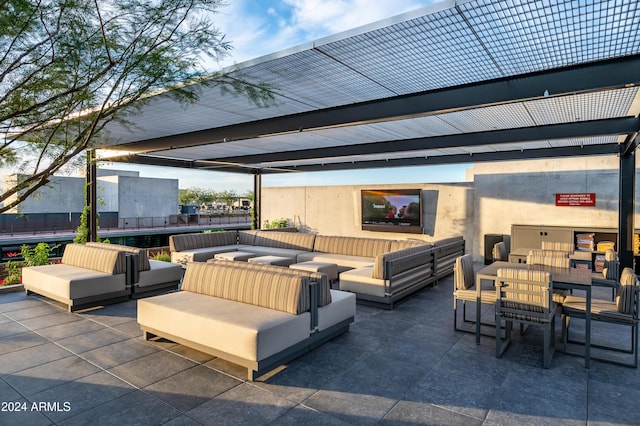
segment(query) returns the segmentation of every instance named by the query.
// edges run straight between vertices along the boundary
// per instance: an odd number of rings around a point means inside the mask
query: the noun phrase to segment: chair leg
[[[513,325],[512,321],[505,321],[505,338],[506,339],[502,340],[501,333],[502,323],[501,319],[496,318],[496,357],[501,358],[504,352],[510,344],[511,340],[511,334]]]
[[[544,341],[543,364],[544,368],[549,368],[551,363],[552,358],[555,351],[555,315],[551,320],[549,324],[544,327]]]

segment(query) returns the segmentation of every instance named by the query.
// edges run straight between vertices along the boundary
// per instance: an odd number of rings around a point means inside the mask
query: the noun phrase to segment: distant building
[[[170,216],[175,216],[178,203],[178,179],[140,178],[138,172],[98,169],[98,189],[97,196],[100,201],[97,207],[98,212],[117,212],[119,220],[147,218],[164,218],[168,221]],[[52,176],[48,185],[39,189],[24,201],[5,213],[19,213],[23,215],[41,213],[70,213],[81,212],[84,207],[85,178],[79,177]],[[5,177],[5,186],[14,184],[25,175],[14,174]],[[12,202],[11,197],[6,203]]]

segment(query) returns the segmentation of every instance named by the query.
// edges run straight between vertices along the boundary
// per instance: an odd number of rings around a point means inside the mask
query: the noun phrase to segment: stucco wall
[[[140,178],[138,177],[118,176],[118,194],[119,218],[167,217],[176,213],[178,202],[178,180],[174,179]]]
[[[618,228],[618,193],[619,159],[615,156],[596,156],[580,158],[571,158],[475,164],[466,177],[472,183],[309,187],[263,188],[262,220],[271,220],[283,217],[303,230],[320,234],[391,238],[419,238],[429,241],[462,234],[467,242],[467,251],[473,254],[476,262],[484,260],[484,234],[497,234],[510,235],[512,224]],[[360,190],[378,188],[421,188],[423,192],[425,230],[423,235],[381,233],[360,230]],[[596,207],[560,207],[555,205],[555,193],[596,193]],[[634,220],[636,229],[640,228],[640,217],[637,206]],[[640,198],[640,185],[636,184],[636,206]],[[640,174],[636,173],[636,182],[640,181]]]
[[[418,238],[427,241],[433,241],[455,235],[464,235],[466,239],[472,238],[473,210],[473,184],[465,183],[453,184],[420,184],[329,186],[325,187],[265,187],[262,191],[262,221],[285,218],[303,231],[327,235],[353,236],[398,239]],[[366,231],[361,229],[361,189],[412,189],[417,188],[422,189],[424,234],[416,234]]]

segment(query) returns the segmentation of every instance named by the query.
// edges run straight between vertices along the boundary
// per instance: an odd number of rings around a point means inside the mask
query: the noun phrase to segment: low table
[[[326,274],[330,283],[335,282],[338,278],[338,272],[336,264],[322,262],[312,261],[308,261],[289,265],[290,268],[295,269],[313,272],[321,272]]]
[[[271,255],[261,256],[255,257],[248,259],[248,263],[259,264],[275,265],[280,266],[288,266],[292,264],[294,260],[288,257],[275,256]]]
[[[251,258],[257,257],[257,255],[253,253],[238,251],[234,251],[230,252],[220,253],[214,255],[214,258],[219,260],[238,261],[247,261]]]

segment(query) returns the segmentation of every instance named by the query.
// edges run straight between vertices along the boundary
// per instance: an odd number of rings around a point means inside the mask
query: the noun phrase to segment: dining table
[[[590,270],[581,268],[562,268],[543,265],[531,265],[523,263],[517,263],[501,261],[496,261],[489,265],[485,266],[476,272],[477,305],[476,314],[476,343],[480,344],[480,319],[481,313],[480,306],[482,287],[481,280],[491,280],[495,285],[498,269],[503,268],[546,271],[551,273],[554,288],[585,291],[586,304],[585,321],[585,345],[584,356],[586,369],[590,367],[591,314],[592,288],[592,275]]]

